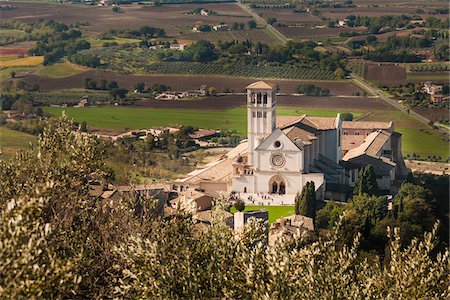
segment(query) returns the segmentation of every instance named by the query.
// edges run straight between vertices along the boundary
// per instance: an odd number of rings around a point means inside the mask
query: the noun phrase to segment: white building
[[[233,165],[233,171],[232,190],[238,193],[251,194],[257,193],[277,195],[288,195],[287,200],[293,200],[295,196],[307,182],[314,181],[318,197],[322,197],[325,190],[325,179],[323,167],[335,170],[336,174],[335,182],[343,183],[344,169],[338,165],[342,155],[341,142],[342,122],[339,114],[334,118],[318,118],[306,116],[276,118],[276,86],[260,81],[247,86],[248,127],[248,147],[246,156],[238,157]]]
[[[370,163],[373,167],[380,189],[392,193],[395,181],[407,175],[407,171],[401,153],[401,134],[394,132],[393,122],[365,122],[359,121],[343,122],[339,114],[334,118],[314,117],[306,115],[298,116],[276,116],[276,85],[260,81],[247,86],[247,119],[248,125],[247,140],[242,142],[235,148],[217,160],[202,167],[177,180],[176,184],[182,187],[187,186],[204,190],[212,195],[216,195],[222,192],[233,193],[244,200],[259,205],[280,205],[293,204],[296,196],[307,182],[314,182],[318,198],[344,201],[350,196],[357,179],[358,171]]]

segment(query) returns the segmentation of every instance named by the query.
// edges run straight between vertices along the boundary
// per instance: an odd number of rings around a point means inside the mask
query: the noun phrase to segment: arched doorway
[[[274,175],[269,181],[269,193],[274,194],[278,194],[283,195],[281,194],[286,194],[286,182],[284,178],[282,176],[278,175]]]

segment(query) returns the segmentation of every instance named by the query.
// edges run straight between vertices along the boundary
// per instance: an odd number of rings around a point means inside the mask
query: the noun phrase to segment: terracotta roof
[[[282,129],[296,124],[302,121],[302,119],[306,117],[306,115],[301,115],[303,116],[277,116],[276,119],[276,127]]]
[[[239,145],[231,150],[219,160],[206,164],[203,168],[197,169],[189,173],[185,178],[177,179],[176,182],[181,183],[189,183],[194,184],[203,181],[222,181],[222,182],[231,180],[233,167],[232,167],[235,157],[242,154],[247,152],[247,142],[241,142]]]
[[[306,125],[310,126],[318,130],[331,130],[336,128],[335,125],[335,118],[323,117],[316,117],[306,116],[301,122]]]
[[[246,87],[248,89],[275,89],[277,85],[273,83],[267,83],[263,81],[259,81],[251,84]]]
[[[363,135],[342,135],[342,150],[344,151],[348,151],[359,146],[364,142],[365,136]]]
[[[344,121],[342,124],[342,128],[345,129],[370,129],[377,130],[381,129],[390,130],[393,128],[393,122],[379,122],[359,121]]]
[[[317,136],[312,133],[300,128],[294,126],[284,129],[283,131],[287,137],[295,143],[297,140],[301,140],[304,144],[308,144],[312,142],[310,141],[317,139]]]
[[[348,160],[365,154],[374,157],[378,157],[377,154],[380,150],[389,140],[391,136],[391,133],[383,130],[379,130],[369,134],[361,145],[348,151],[343,158],[343,160]]]

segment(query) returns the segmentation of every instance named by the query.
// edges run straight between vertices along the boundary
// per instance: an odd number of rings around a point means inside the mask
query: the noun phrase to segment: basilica
[[[305,115],[288,117],[276,115],[277,100],[276,93],[276,85],[260,81],[247,86],[247,118],[248,126],[247,139],[219,160],[193,172],[178,182],[216,195],[220,191],[235,193],[246,199],[281,199],[281,204],[293,203],[295,196],[307,182],[314,182],[317,197],[321,199],[347,200],[356,182],[359,170],[370,163],[374,167],[379,188],[387,193],[395,192],[395,183],[405,177],[407,172],[401,153],[401,134],[395,132],[392,122],[343,121],[339,113],[334,118],[316,117]]]

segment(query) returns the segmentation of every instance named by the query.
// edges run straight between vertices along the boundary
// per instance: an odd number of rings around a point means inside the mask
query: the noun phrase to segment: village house
[[[201,9],[200,11],[200,15],[203,16],[208,16],[210,15],[210,11],[206,9]]]
[[[152,45],[154,46],[150,46],[149,49],[150,50],[162,50],[164,49],[164,45]]]
[[[188,48],[188,44],[171,44],[170,47],[171,50],[183,51],[187,49]]]
[[[83,96],[80,100],[77,105],[77,107],[87,107],[91,106],[91,103],[89,99],[89,96]]]
[[[442,89],[442,85],[437,85],[430,81],[426,81],[422,89],[422,91],[430,95],[431,95],[431,101],[434,103],[440,102],[443,100]]]
[[[395,192],[396,186],[407,174],[401,153],[401,134],[394,132],[393,122],[343,122],[339,114],[334,118],[311,117],[307,115],[288,117],[276,115],[276,86],[260,81],[247,86],[247,140],[242,142],[235,148],[217,160],[206,165],[177,180],[176,185],[189,186],[201,189],[212,195],[222,192],[232,192],[248,203],[259,205],[280,205],[293,204],[297,194],[307,182],[314,182],[318,199],[326,199],[328,195],[340,195],[339,200],[345,201],[356,181],[360,169],[370,164],[374,166],[380,188],[388,193]]]
[[[220,25],[215,25],[211,28],[213,28],[213,30],[218,31],[227,31],[231,29],[229,25],[225,24],[218,24]]]

